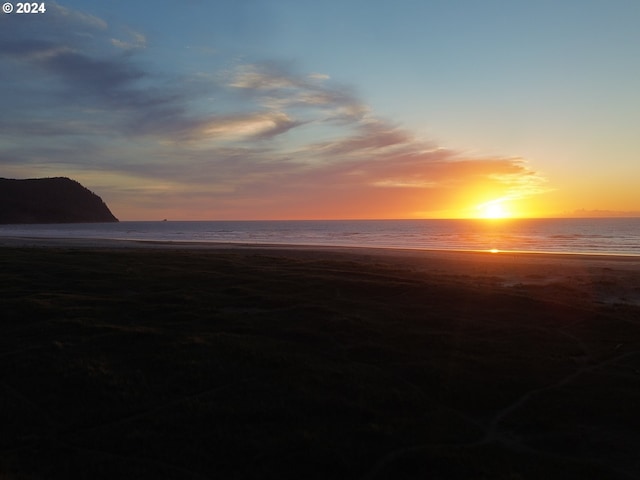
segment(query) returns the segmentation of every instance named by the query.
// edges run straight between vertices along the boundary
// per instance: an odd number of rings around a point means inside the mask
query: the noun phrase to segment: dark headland
[[[51,178],[27,179],[20,180],[0,178],[0,224],[57,223],[74,223],[117,222],[118,220],[99,196],[89,190],[76,181],[63,177]]]

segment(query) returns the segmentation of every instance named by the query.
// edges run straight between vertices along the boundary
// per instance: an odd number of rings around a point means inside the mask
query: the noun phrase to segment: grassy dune
[[[0,248],[0,479],[134,478],[139,479],[289,479],[340,478],[527,479],[640,478],[640,325],[640,269],[637,262],[574,258],[455,254],[390,253],[267,249],[182,250],[175,249],[21,248]]]

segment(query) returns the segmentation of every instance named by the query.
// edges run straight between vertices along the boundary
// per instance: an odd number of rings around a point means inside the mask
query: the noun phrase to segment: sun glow
[[[504,204],[504,199],[493,200],[482,204],[477,207],[479,213],[479,218],[492,219],[497,219],[508,218],[512,216],[508,209]]]

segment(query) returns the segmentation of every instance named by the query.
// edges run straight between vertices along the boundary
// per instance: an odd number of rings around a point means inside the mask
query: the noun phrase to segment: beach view
[[[0,24],[0,480],[81,479],[620,479],[640,479],[640,194],[638,57],[640,5],[633,2],[483,2],[226,0],[141,2],[60,0],[34,3],[3,2]]]

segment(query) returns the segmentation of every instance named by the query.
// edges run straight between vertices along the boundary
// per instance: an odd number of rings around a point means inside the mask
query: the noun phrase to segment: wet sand
[[[622,257],[267,246],[211,245],[1,239],[0,244],[0,335],[0,478],[34,479],[55,478],[359,478],[528,479],[639,478],[640,470],[640,257]]]

